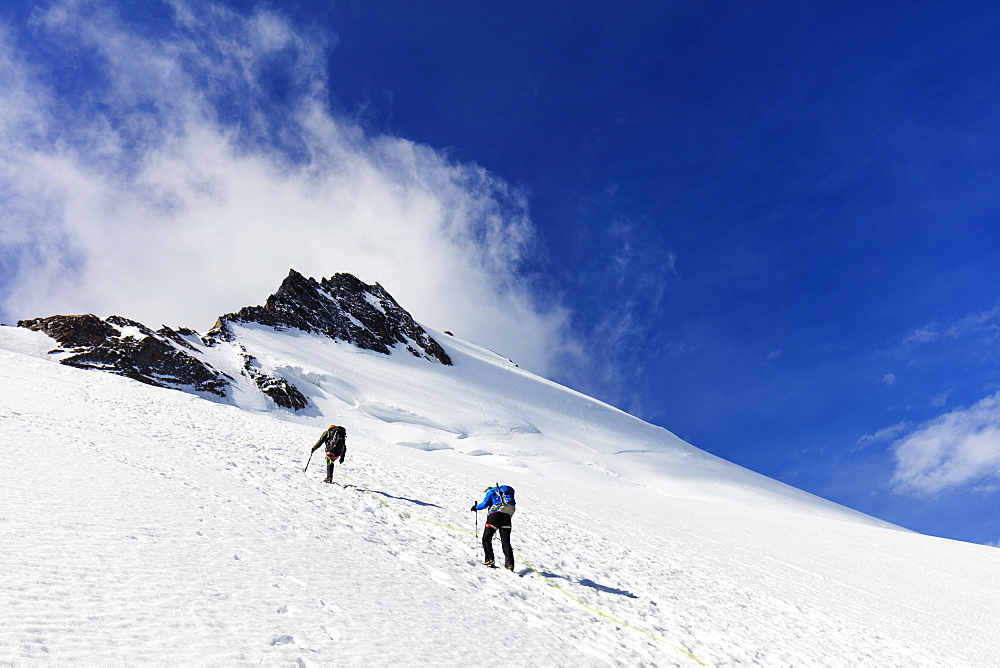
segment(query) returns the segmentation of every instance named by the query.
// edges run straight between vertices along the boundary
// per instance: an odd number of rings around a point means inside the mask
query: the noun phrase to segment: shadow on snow
[[[349,483],[345,483],[341,485],[344,488],[353,488],[361,491],[365,491],[395,500],[405,501],[420,506],[426,507],[443,508],[442,506],[435,504],[405,497],[392,495],[378,490],[367,488],[363,488]]]
[[[540,574],[547,578],[557,578],[566,580],[587,587],[594,589],[601,592],[613,594],[637,600],[637,596],[628,591],[611,587],[597,583],[591,580],[586,578],[578,580],[573,580],[569,577],[544,571],[539,571]]]

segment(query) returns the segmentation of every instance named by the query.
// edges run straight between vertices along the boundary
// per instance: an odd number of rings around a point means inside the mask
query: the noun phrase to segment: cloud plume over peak
[[[171,2],[172,18],[151,35],[118,16],[104,2],[57,2],[35,17],[34,29],[48,46],[46,54],[25,47],[26,39],[10,28],[0,31],[0,295],[0,315],[6,321],[57,313],[121,313],[154,325],[165,323],[206,328],[219,313],[262,302],[291,267],[318,278],[343,270],[385,286],[420,322],[493,347],[538,373],[550,373],[556,356],[571,349],[564,310],[541,299],[522,275],[534,241],[525,200],[519,193],[477,165],[457,163],[432,148],[396,137],[374,136],[329,110],[325,55],[332,40],[266,10],[244,16],[217,6]],[[74,62],[73,72],[51,64],[56,62]]]

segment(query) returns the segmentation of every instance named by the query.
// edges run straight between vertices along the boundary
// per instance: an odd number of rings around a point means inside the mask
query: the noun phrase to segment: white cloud
[[[928,325],[928,326],[915,330],[907,334],[903,340],[903,347],[905,351],[910,351],[920,346],[936,341],[941,336],[937,330],[936,325]]]
[[[992,345],[1000,335],[1000,304],[984,311],[968,314],[949,324],[942,326],[935,322],[916,329],[904,335],[900,347],[894,353],[907,357],[914,353],[920,347],[945,340],[958,340],[973,336],[978,336],[987,343]]]
[[[520,195],[477,165],[457,164],[428,147],[393,137],[372,135],[328,111],[323,36],[309,36],[268,10],[244,17],[218,7],[171,2],[177,13],[166,37],[150,38],[121,23],[103,3],[58,2],[36,21],[41,37],[91,63],[93,86],[73,101],[54,93],[42,67],[20,54],[11,31],[0,34],[0,266],[9,267],[0,286],[4,316],[15,319],[62,313],[119,313],[156,326],[162,323],[207,329],[219,314],[262,302],[292,267],[317,278],[343,270],[386,287],[421,322],[492,347],[537,373],[550,373],[554,358],[575,348],[566,335],[567,315],[560,307],[542,304],[518,273],[533,239],[526,203]],[[268,93],[276,78],[292,91],[281,100]]]
[[[678,275],[676,264],[678,257],[674,252],[671,251],[667,253],[666,264],[670,274],[674,275]]]
[[[895,384],[897,380],[895,374],[891,373],[887,373],[882,377],[881,382],[887,386],[891,386]]]
[[[932,407],[939,408],[943,408],[947,403],[950,395],[950,391],[945,391],[931,398],[930,402]]]
[[[891,441],[898,438],[912,429],[912,423],[904,421],[878,431],[873,434],[867,434],[860,437],[857,442],[860,449],[872,444]]]
[[[959,320],[946,331],[951,338],[960,338],[972,334],[986,335],[991,338],[995,338],[1000,331],[1000,325],[997,321],[1000,316],[1000,305],[982,312],[969,314]]]
[[[892,481],[897,491],[930,494],[961,486],[971,485],[981,490],[988,490],[994,487],[995,480],[1000,478],[1000,392],[983,399],[972,407],[957,409],[928,422],[895,443],[893,447],[896,465]]]

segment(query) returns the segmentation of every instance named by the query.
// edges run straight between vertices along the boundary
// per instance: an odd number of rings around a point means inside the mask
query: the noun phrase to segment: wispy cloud
[[[894,373],[887,373],[881,378],[881,383],[891,387],[893,385],[898,381]]]
[[[911,350],[925,344],[930,343],[936,340],[940,337],[940,333],[937,329],[935,325],[930,325],[913,331],[904,336],[903,343],[904,350]]]
[[[872,434],[868,434],[864,435],[857,440],[858,450],[859,450],[874,444],[881,443],[886,443],[898,438],[912,430],[913,426],[910,422],[904,421],[880,430]]]
[[[993,342],[1000,338],[1000,304],[986,310],[968,314],[950,323],[942,324],[935,322],[917,328],[904,334],[896,354],[908,357],[922,347],[944,340],[957,340],[972,336],[982,337],[989,342]]]
[[[557,356],[575,348],[567,336],[567,313],[556,304],[543,302],[519,272],[534,243],[526,202],[518,192],[475,164],[458,164],[436,150],[396,137],[371,135],[328,110],[326,51],[334,40],[292,24],[279,13],[262,9],[246,16],[212,5],[173,1],[174,19],[151,36],[115,16],[111,3],[64,1],[39,14],[31,38],[47,42],[52,60],[36,62],[18,45],[26,36],[0,27],[0,266],[4,266],[0,316],[7,320],[57,313],[122,313],[154,325],[165,323],[206,328],[218,314],[262,301],[292,266],[313,277],[344,271],[381,283],[424,323],[496,348],[532,370],[547,374]],[[62,71],[53,62],[75,63],[77,71]]]
[[[937,408],[941,408],[945,407],[948,401],[950,395],[950,391],[945,391],[931,398],[930,402],[933,407]]]
[[[985,335],[994,340],[1000,333],[1000,304],[988,310],[967,315],[946,329],[946,334],[953,338],[960,338],[971,334],[980,335]]]
[[[981,491],[993,491],[1000,480],[1000,392],[985,398],[969,408],[957,409],[924,424],[894,444],[895,471],[891,481],[898,492],[932,494],[961,486],[970,486]]]

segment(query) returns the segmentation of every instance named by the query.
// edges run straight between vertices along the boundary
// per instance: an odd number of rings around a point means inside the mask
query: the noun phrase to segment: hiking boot
[[[489,567],[495,567],[494,560],[490,559],[486,560],[484,560],[483,565]]]
[[[327,478],[322,481],[325,483],[332,483],[332,478]]]
[[[505,568],[510,571],[514,571],[514,565],[513,561],[509,561],[505,563]]]

